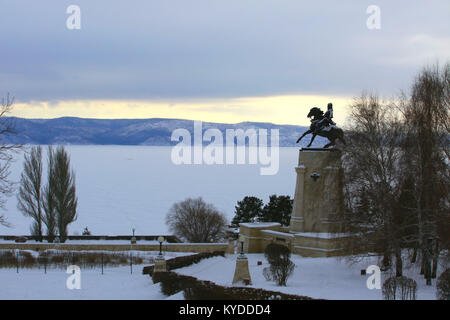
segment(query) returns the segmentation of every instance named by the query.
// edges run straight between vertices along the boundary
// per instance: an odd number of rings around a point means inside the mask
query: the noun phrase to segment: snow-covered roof
[[[272,222],[256,222],[254,223],[240,223],[240,226],[243,226],[249,228],[255,228],[274,227],[282,225],[280,223]]]
[[[276,231],[272,230],[262,230],[263,234],[264,233],[270,234],[277,235],[285,237],[290,237],[290,238],[294,237],[294,235],[289,233]]]
[[[326,233],[302,232],[300,233],[295,233],[296,236],[309,237],[314,238],[329,239],[338,238],[347,237],[350,235],[346,233]]]

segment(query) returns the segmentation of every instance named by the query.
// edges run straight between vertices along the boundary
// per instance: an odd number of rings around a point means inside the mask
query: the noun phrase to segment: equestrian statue
[[[324,113],[320,108],[316,107],[311,108],[307,116],[309,118],[311,118],[311,122],[310,129],[303,133],[303,134],[295,143],[299,143],[303,137],[309,134],[313,134],[311,140],[307,147],[310,147],[312,143],[317,135],[327,138],[330,142],[322,148],[327,148],[331,146],[335,145],[337,138],[345,145],[344,134],[343,130],[337,127],[335,122],[332,120],[333,116],[333,110],[332,105],[330,102],[327,107],[327,111]]]

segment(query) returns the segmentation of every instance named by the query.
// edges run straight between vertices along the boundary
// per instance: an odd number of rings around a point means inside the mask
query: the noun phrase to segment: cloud
[[[309,120],[306,116],[310,108],[314,106],[321,107],[324,111],[328,102],[333,102],[335,113],[335,121],[340,124],[344,124],[347,113],[347,108],[352,99],[341,96],[311,96],[293,95],[290,96],[248,97],[220,99],[181,99],[176,101],[156,100],[82,100],[47,102],[33,101],[29,103],[15,103],[13,110],[13,116],[29,118],[53,118],[65,116],[72,116],[88,118],[176,118],[198,120],[223,123],[235,123],[248,121],[261,122],[269,122],[281,124],[309,125]]]
[[[0,90],[12,92],[21,102],[61,100],[96,100],[223,99],[227,98],[302,95],[337,95],[352,96],[365,89],[391,93],[409,85],[411,73],[420,69],[424,60],[436,55],[440,60],[448,57],[449,4],[447,0],[420,3],[381,0],[377,1],[381,9],[381,31],[368,30],[366,25],[368,1],[320,1],[310,3],[294,0],[271,1],[267,0],[229,1],[207,0],[131,0],[122,2],[78,0],[81,11],[81,30],[67,30],[66,25],[66,8],[73,2],[44,0],[36,1],[1,1],[2,12],[7,12],[0,21],[0,37],[4,46],[0,61]]]

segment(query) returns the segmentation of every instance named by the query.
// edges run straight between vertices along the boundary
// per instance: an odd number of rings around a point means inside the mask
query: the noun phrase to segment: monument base
[[[298,233],[294,234],[293,252],[306,257],[324,257],[341,256],[347,254],[346,247],[346,242],[352,236],[342,233],[321,233],[311,232],[309,233]]]
[[[342,232],[343,211],[343,172],[341,160],[341,153],[338,149],[305,148],[300,150],[299,155],[298,165],[295,169],[296,173],[296,187],[294,197],[293,211],[291,216],[290,231],[293,233],[305,232],[312,233],[338,233]]]
[[[306,257],[325,257],[340,256],[348,254],[346,250],[346,242],[353,236],[345,233],[307,232],[290,232],[288,228],[282,226],[278,223],[242,223],[240,226],[240,234],[244,242],[244,250],[248,253],[263,253],[268,244],[273,243],[284,245],[293,253]]]
[[[292,213],[289,227],[283,227],[278,223],[240,223],[240,234],[244,240],[244,249],[250,253],[263,253],[268,244],[273,243],[281,244],[289,248],[291,252],[307,257],[328,257],[346,255],[346,242],[355,235],[343,234],[343,213],[344,209],[343,194],[343,171],[340,151],[336,149],[310,148],[302,148],[299,153],[298,165],[295,169],[296,173],[296,186]]]
[[[155,258],[154,268],[153,272],[167,272],[166,261],[163,256],[159,256]]]
[[[237,258],[235,271],[233,279],[232,284],[235,284],[242,281],[243,283],[247,284],[251,284],[251,279],[248,264],[248,260],[246,256],[244,255],[239,255]]]

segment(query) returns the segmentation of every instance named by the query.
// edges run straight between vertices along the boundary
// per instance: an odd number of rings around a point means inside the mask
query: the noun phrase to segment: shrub
[[[134,258],[133,256],[133,264],[141,264],[143,263],[143,259],[139,256],[135,256]]]
[[[3,267],[9,268],[16,267],[18,262],[16,252],[11,250],[9,251],[0,251],[0,266]]]
[[[36,263],[36,259],[34,257],[30,252],[26,251],[20,251],[19,254],[19,261],[20,267],[25,268],[31,268]]]
[[[415,300],[416,296],[417,284],[415,280],[402,276],[400,277],[392,277],[387,279],[383,284],[382,292],[384,300]]]
[[[437,281],[436,288],[436,295],[439,300],[450,300],[450,268],[448,268],[443,272],[442,272]]]
[[[265,250],[265,256],[269,263],[271,267],[263,269],[263,274],[266,280],[272,280],[276,282],[279,286],[286,286],[287,279],[291,276],[294,270],[295,265],[290,259],[290,250],[285,246],[277,244],[272,243],[267,246]]]
[[[39,253],[39,255],[37,259],[38,264],[41,265],[47,265],[48,263],[48,253],[46,252],[43,252]]]
[[[267,282],[268,281],[274,281],[272,274],[270,270],[270,267],[267,267],[263,269],[263,275]]]
[[[196,279],[196,280],[192,286],[184,289],[184,297],[188,300],[310,300],[313,299],[309,297],[287,294],[262,289],[247,287],[227,287],[221,286],[209,281],[204,281]]]
[[[154,283],[160,283],[162,293],[168,296],[172,295],[180,291],[184,290],[184,288],[192,287],[194,284],[195,278],[187,276],[177,274],[173,272],[155,272],[152,277]]]
[[[16,252],[11,250],[0,250],[0,268],[5,267],[16,267],[18,263],[20,268],[36,268],[44,265],[65,268],[67,265],[74,264],[84,267],[92,268],[100,266],[103,260],[103,265],[126,265],[130,263],[130,254],[120,253],[85,252],[56,251],[48,250],[40,252],[36,258],[31,252],[20,250],[17,255]],[[133,264],[142,264],[144,259],[138,255],[132,255]]]
[[[50,258],[52,263],[58,264],[62,264],[65,260],[63,255],[51,255]]]
[[[266,258],[269,262],[274,259],[277,260],[280,255],[290,255],[290,250],[286,246],[274,243],[270,243],[270,244],[266,246],[264,253],[264,254]]]
[[[128,260],[126,256],[123,256],[119,257],[119,261],[121,264],[125,264],[129,261]]]

